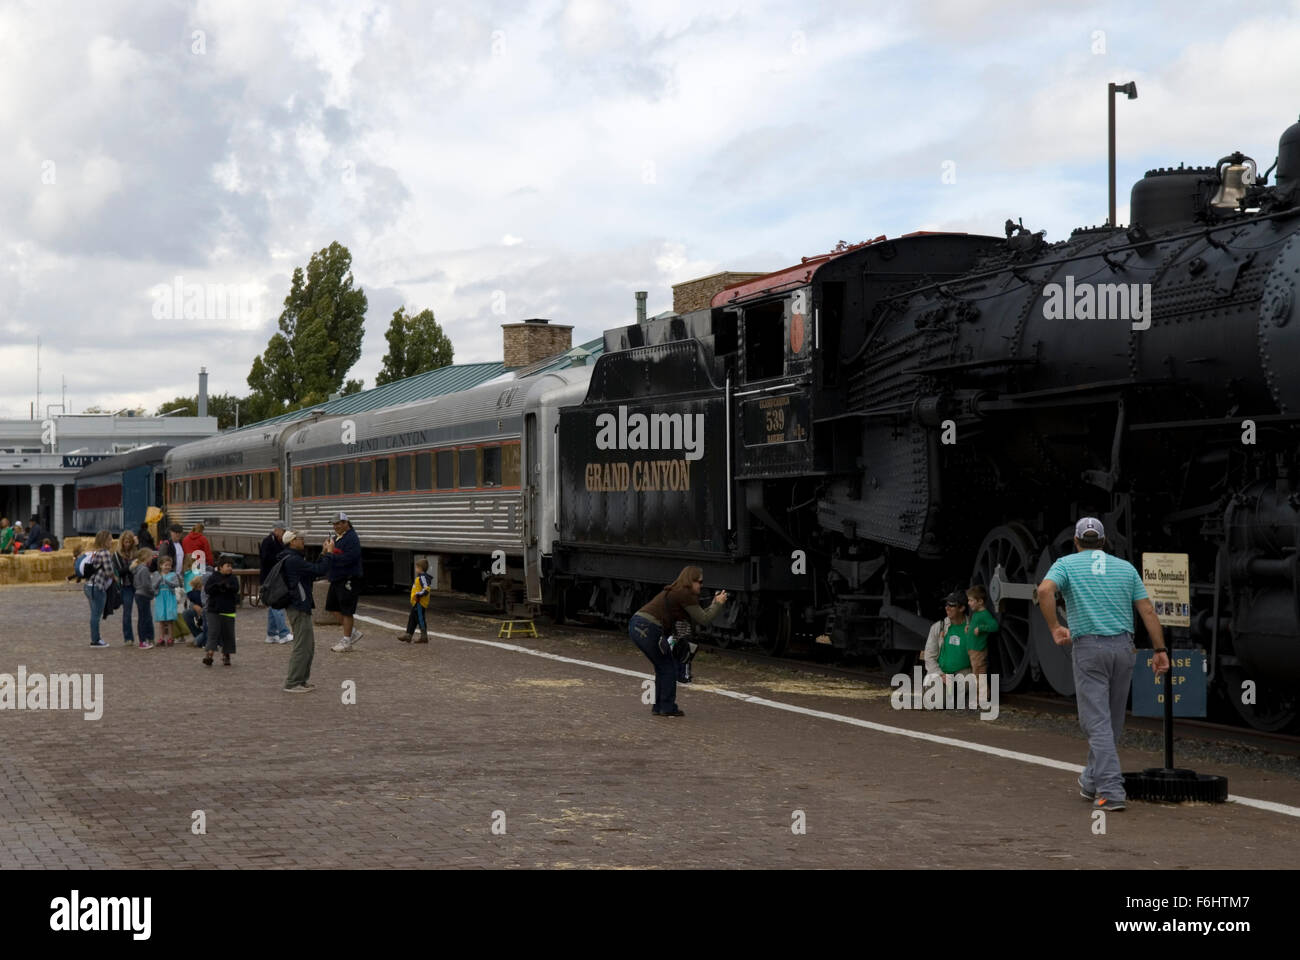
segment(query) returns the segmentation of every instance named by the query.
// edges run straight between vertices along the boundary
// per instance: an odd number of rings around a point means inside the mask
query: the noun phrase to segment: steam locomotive
[[[687,562],[733,598],[707,631],[716,644],[754,642],[775,655],[798,640],[874,656],[891,671],[913,662],[947,589],[985,583],[1002,624],[991,656],[1006,691],[1042,678],[1061,693],[1072,693],[1068,654],[1054,645],[1033,602],[1033,587],[1071,542],[1074,521],[1085,513],[1103,518],[1110,550],[1136,563],[1144,551],[1189,554],[1191,626],[1174,639],[1206,647],[1213,681],[1249,724],[1274,731],[1296,723],[1300,702],[1300,495],[1298,466],[1300,319],[1300,126],[1297,122],[1282,135],[1273,186],[1251,158],[1235,152],[1213,166],[1152,170],[1132,188],[1131,225],[1082,228],[1055,244],[1009,220],[1003,237],[924,232],[852,245],[722,290],[707,307],[608,330],[596,364],[521,370],[475,388],[365,415],[260,425],[172,449],[167,456],[169,514],[188,523],[204,519],[215,548],[247,552],[277,517],[324,535],[334,510],[347,510],[363,533],[369,571],[401,584],[415,556],[432,555],[441,588],[480,584],[502,606],[515,594],[564,618],[589,612],[624,622]]]
[[[1298,122],[1281,136],[1273,186],[1251,158],[1235,152],[1212,166],[1152,170],[1131,189],[1131,225],[1082,228],[1054,245],[1008,219],[1004,237],[918,233],[849,246],[719,292],[707,308],[609,331],[580,403],[572,390],[556,413],[554,518],[528,511],[524,538],[531,598],[567,615],[588,609],[624,621],[687,561],[704,567],[707,584],[734,595],[710,632],[722,644],[751,639],[776,654],[798,637],[877,657],[893,670],[914,661],[946,588],[984,582],[1002,620],[992,661],[1005,691],[1042,677],[1063,694],[1073,692],[1068,653],[1054,645],[1031,595],[1053,560],[1072,546],[1073,523],[1082,514],[1102,517],[1112,551],[1139,565],[1142,551],[1189,554],[1191,605],[1186,639],[1207,648],[1213,680],[1250,725],[1277,730],[1296,722],[1300,684],[1300,498],[1297,429],[1300,424],[1300,127]],[[525,499],[548,466],[548,444],[524,438]]]

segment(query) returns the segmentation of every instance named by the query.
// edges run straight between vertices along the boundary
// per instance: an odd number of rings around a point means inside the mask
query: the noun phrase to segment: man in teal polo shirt
[[[1077,522],[1074,540],[1076,553],[1057,559],[1038,588],[1038,605],[1059,647],[1073,642],[1072,663],[1080,725],[1089,740],[1088,762],[1079,780],[1081,796],[1094,802],[1096,809],[1124,810],[1126,795],[1116,746],[1123,732],[1127,699],[1136,658],[1133,642],[1133,608],[1137,608],[1156,651],[1153,665],[1158,676],[1169,668],[1162,628],[1137,570],[1124,559],[1104,553],[1105,533],[1098,519],[1087,516]],[[1071,626],[1060,625],[1056,615],[1055,591],[1059,588],[1065,597]]]

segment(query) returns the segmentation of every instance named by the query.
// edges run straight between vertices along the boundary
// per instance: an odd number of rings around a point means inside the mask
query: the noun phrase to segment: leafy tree
[[[249,422],[325,401],[334,392],[353,393],[361,390],[361,380],[343,381],[347,373],[360,357],[367,300],[362,288],[353,289],[350,251],[336,241],[311,256],[306,272],[296,267],[278,324],[280,331],[272,336],[263,355],[255,359],[247,381],[251,389]]]
[[[237,416],[236,410],[238,407],[238,423],[243,424],[254,422],[249,416],[248,400],[231,394],[218,394],[208,396],[208,415],[217,417],[219,431],[235,427]],[[170,411],[172,415],[197,416],[197,395],[186,397],[176,397],[171,401],[161,404],[154,412],[155,417],[165,411]]]
[[[375,383],[381,385],[405,378],[450,364],[454,357],[452,344],[436,321],[432,310],[427,308],[416,315],[408,315],[404,306],[394,312],[389,328],[385,335],[390,349],[383,359],[383,367]]]

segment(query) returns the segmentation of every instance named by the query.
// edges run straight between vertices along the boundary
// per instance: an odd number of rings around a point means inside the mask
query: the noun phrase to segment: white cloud
[[[363,358],[351,374],[372,382],[384,350],[383,332],[395,307],[433,308],[463,361],[500,357],[500,323],[537,315],[574,325],[575,343],[633,318],[633,290],[649,290],[651,314],[671,306],[670,284],[723,269],[775,269],[835,244],[932,226],[1000,234],[1007,216],[1056,238],[1105,217],[1105,83],[1135,78],[1141,98],[1119,104],[1121,218],[1131,182],[1150,166],[1210,162],[1237,148],[1270,165],[1280,131],[1294,119],[1300,79],[1300,3],[1266,2],[1230,11],[1163,0],[1149,6],[951,0],[865,14],[857,3],[677,0],[644,5],[612,0],[484,0],[480,3],[212,0],[155,8],[111,0],[70,13],[42,4],[0,6],[0,122],[11,143],[0,155],[0,320],[15,365],[0,383],[0,415],[25,413],[32,389],[31,362],[20,359],[40,332],[46,378],[66,373],[79,403],[150,405],[193,391],[199,364],[209,366],[212,392],[244,392],[248,367],[274,329],[292,270],[335,239],[352,250],[354,276],[371,299]],[[257,291],[258,315],[158,324],[149,291],[177,276],[210,288],[238,285]],[[1106,53],[1093,54],[1093,30],[1106,31]],[[205,53],[191,52],[192,31],[204,30]],[[956,183],[940,182],[944,161],[955,164]],[[56,183],[41,182],[46,161],[56,164]]]

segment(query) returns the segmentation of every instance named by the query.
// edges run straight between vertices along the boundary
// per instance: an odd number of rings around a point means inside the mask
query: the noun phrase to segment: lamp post
[[[1109,225],[1113,227],[1117,226],[1116,198],[1115,94],[1124,92],[1130,100],[1137,98],[1137,90],[1135,81],[1124,84],[1108,83],[1109,169]]]

